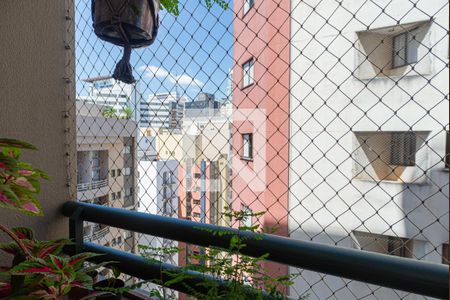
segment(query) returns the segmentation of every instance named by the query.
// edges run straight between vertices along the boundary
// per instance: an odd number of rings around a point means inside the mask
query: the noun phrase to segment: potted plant
[[[87,299],[106,294],[106,292],[93,291],[93,278],[88,274],[106,263],[98,265],[86,265],[84,261],[97,255],[93,253],[83,253],[71,256],[61,254],[62,248],[71,242],[65,239],[49,241],[42,241],[35,239],[33,231],[29,228],[21,227],[10,229],[0,223],[0,231],[4,232],[11,238],[13,242],[0,244],[0,249],[14,257],[11,266],[0,267],[0,298],[15,299],[53,299],[58,300],[69,294],[72,289],[79,288],[88,291],[83,299]],[[48,179],[47,174],[20,160],[21,149],[37,150],[33,145],[13,139],[0,139],[0,207],[15,210],[27,215],[34,216],[43,215],[42,208],[36,197],[40,190],[40,179]]]

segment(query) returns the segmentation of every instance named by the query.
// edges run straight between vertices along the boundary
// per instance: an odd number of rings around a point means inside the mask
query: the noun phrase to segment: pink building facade
[[[249,210],[253,212],[267,212],[261,217],[252,219],[251,223],[277,229],[276,235],[288,236],[289,140],[289,98],[290,84],[289,79],[290,67],[290,0],[284,0],[239,0],[234,2],[234,9],[237,16],[234,22],[234,41],[233,96],[232,163],[233,174],[232,181],[233,196],[232,203],[234,210]],[[272,263],[264,263],[273,275],[288,275],[288,266]]]

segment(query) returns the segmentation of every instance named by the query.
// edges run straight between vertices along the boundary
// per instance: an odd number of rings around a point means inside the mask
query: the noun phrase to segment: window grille
[[[410,31],[406,31],[393,37],[393,62],[392,67],[394,68],[399,67],[410,64],[416,63],[418,59],[418,48],[420,44],[417,40],[416,36],[419,30],[415,29]]]
[[[408,166],[415,166],[416,144],[416,134],[413,132],[403,132],[401,133],[392,133],[391,149],[390,162],[391,165]]]
[[[408,258],[412,257],[411,249],[412,250],[414,246],[414,241],[403,238],[396,237],[384,235],[375,234],[364,232],[354,232],[355,242],[358,246],[357,247],[358,249],[363,250],[403,257]]]

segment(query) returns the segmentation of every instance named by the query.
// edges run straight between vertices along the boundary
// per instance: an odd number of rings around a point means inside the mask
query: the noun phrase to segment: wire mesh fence
[[[163,9],[159,15],[159,32],[153,45],[132,51],[131,64],[136,83],[127,84],[111,78],[115,66],[122,56],[122,49],[101,40],[94,34],[90,0],[74,0],[76,60],[74,66],[69,65],[76,78],[76,106],[72,110],[77,123],[77,200],[205,223],[236,227],[225,214],[228,207],[249,213],[265,212],[240,221],[247,226],[259,224],[287,237],[438,263],[448,263],[449,206],[448,145],[449,120],[448,79],[449,42],[448,37],[448,2],[442,0],[342,1],[234,0],[227,9],[201,1],[187,0],[180,3],[178,17]],[[267,262],[263,264],[274,276],[298,273],[286,293],[293,298],[308,294],[311,299],[424,299],[420,296]],[[180,252],[162,257],[163,261],[182,266],[189,263],[189,254],[201,251],[197,247],[95,224],[85,224],[85,239],[122,250],[140,253],[139,245],[157,248],[180,247]]]

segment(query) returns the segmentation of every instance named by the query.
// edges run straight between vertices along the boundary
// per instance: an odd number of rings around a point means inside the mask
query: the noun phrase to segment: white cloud
[[[167,78],[171,82],[175,84],[184,85],[195,85],[199,88],[205,84],[200,80],[194,78],[186,74],[178,75],[172,73],[161,67],[150,65],[148,66],[140,66],[138,69],[139,71],[144,72],[146,77],[151,78],[157,77],[160,78]]]
[[[170,81],[173,83],[177,83],[181,85],[191,85],[191,84],[195,85],[199,87],[203,86],[203,82],[197,79],[191,77],[188,75],[184,74],[182,75],[174,76],[170,78]]]
[[[140,66],[138,69],[139,71],[144,72],[146,77],[150,77],[151,78],[156,76],[157,77],[165,77],[169,76],[169,72],[166,70],[164,68],[151,65],[149,66]]]

